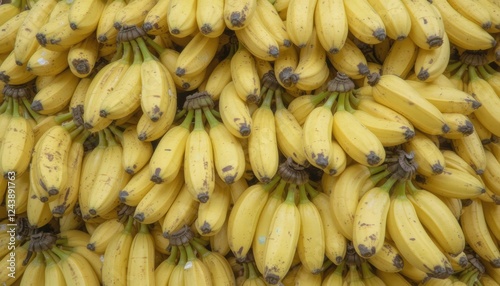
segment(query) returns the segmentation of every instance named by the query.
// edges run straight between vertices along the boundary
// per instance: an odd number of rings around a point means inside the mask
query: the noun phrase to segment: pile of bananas
[[[0,285],[319,285],[454,285],[483,286],[500,285],[500,0],[19,0],[0,2]]]

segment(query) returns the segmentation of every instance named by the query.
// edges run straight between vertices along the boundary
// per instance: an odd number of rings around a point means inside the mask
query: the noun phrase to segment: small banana
[[[118,34],[118,30],[114,28],[115,17],[118,11],[122,9],[127,3],[123,0],[118,0],[114,1],[111,1],[106,4],[102,12],[96,28],[96,38],[98,42],[103,44],[108,43],[114,43]]]
[[[240,44],[238,48],[235,52],[231,59],[231,77],[238,96],[244,101],[248,103],[257,102],[259,101],[261,94],[261,87],[260,79],[258,75],[254,57],[246,47]]]
[[[473,95],[477,101],[481,103],[481,105],[474,113],[479,121],[494,134],[498,137],[500,134],[500,129],[498,126],[497,122],[500,122],[499,114],[493,111],[500,105],[500,98],[496,96],[496,92],[488,82],[478,76],[475,67],[468,67],[469,75],[469,81],[467,85],[467,92]]]
[[[449,62],[450,56],[450,42],[448,38],[447,33],[444,33],[442,38],[443,42],[440,46],[434,49],[430,50],[423,49],[419,49],[415,60],[414,71],[418,79],[425,82],[432,82],[444,72]]]
[[[413,68],[419,51],[419,48],[411,38],[408,37],[404,39],[399,41],[395,41],[391,46],[389,51],[386,57],[382,63],[382,74],[393,74],[401,77],[406,78],[409,73]]]
[[[17,36],[17,33],[22,24],[24,20],[27,16],[30,10],[26,10],[21,12],[10,19],[4,23],[0,24],[0,53],[2,54],[11,52],[15,46],[15,40]]]
[[[120,202],[132,206],[137,206],[143,197],[151,190],[154,185],[154,182],[150,180],[151,176],[149,169],[145,167],[138,172],[132,175],[128,183],[120,190],[119,195]]]
[[[169,31],[168,27],[167,14],[166,12],[171,0],[160,0],[162,1],[157,1],[155,5],[149,10],[144,20],[142,27],[146,33],[153,35],[158,35],[167,33]]]
[[[105,0],[93,0],[89,1],[83,0],[76,0],[71,3],[68,14],[68,17],[71,29],[75,30],[78,29],[82,29],[95,30],[101,17],[101,13],[105,5]]]
[[[426,177],[422,176],[418,176],[416,182],[418,186],[435,194],[448,197],[464,199],[470,199],[478,197],[485,192],[485,187],[481,181],[480,181],[474,176],[464,171],[444,168],[443,172],[439,175]]]
[[[200,32],[195,35],[183,49],[180,53],[178,59],[177,57],[175,74],[180,77],[185,76],[196,74],[203,70],[207,68],[209,64],[215,56],[217,50],[218,44],[218,38],[211,38],[206,36]]]
[[[343,47],[336,53],[327,53],[327,56],[330,62],[336,70],[346,74],[349,77],[353,79],[360,79],[366,76],[369,72],[367,60],[363,53],[356,45],[351,39],[347,38],[345,43]]]
[[[236,89],[235,83],[231,80],[222,90],[219,100],[219,111],[223,122],[229,131],[235,136],[239,138],[246,138],[250,136],[252,128],[252,118],[247,104],[240,98]]]
[[[57,263],[60,267],[67,285],[87,285],[87,283],[94,285],[99,284],[99,279],[97,275],[91,265],[85,257],[75,252],[73,252],[62,250],[56,246],[51,248],[52,252],[54,252],[60,259]]]
[[[228,29],[235,30],[242,29],[250,23],[257,10],[257,0],[243,0],[245,1],[237,0],[226,0],[224,3],[223,17],[226,25]]]
[[[286,25],[279,16],[278,12],[271,2],[262,0],[257,0],[257,13],[259,17],[266,29],[276,41],[280,48],[286,48],[290,47],[292,43],[286,29]]]
[[[71,47],[68,52],[68,56],[67,60],[70,68],[74,75],[83,78],[89,76],[93,69],[97,61],[98,57],[98,51],[99,43],[96,38],[94,34],[91,35],[80,42],[72,46]]]
[[[388,37],[394,40],[400,41],[408,37],[411,29],[411,19],[409,14],[406,8],[402,2],[397,0],[393,1],[367,0],[369,3],[377,13],[380,17],[383,23],[386,30],[387,37]]]
[[[336,0],[334,1],[318,1],[315,8],[314,17],[315,27],[318,39],[325,51],[334,54],[339,52],[343,47],[347,38],[348,32],[348,21],[345,10],[343,0]]]
[[[153,0],[135,0],[131,1],[126,1],[127,4],[116,12],[114,19],[114,28],[118,30],[124,27],[137,26],[141,27],[144,22],[145,18],[149,11],[153,8],[157,1]]]
[[[110,219],[98,225],[90,237],[89,242],[86,247],[90,250],[96,253],[100,254],[104,253],[109,243],[114,237],[122,232],[125,227],[124,223],[119,220],[115,219]]]
[[[483,174],[487,166],[485,151],[481,141],[477,133],[473,131],[470,135],[455,139],[451,140],[454,151],[472,167],[475,171],[479,175]]]

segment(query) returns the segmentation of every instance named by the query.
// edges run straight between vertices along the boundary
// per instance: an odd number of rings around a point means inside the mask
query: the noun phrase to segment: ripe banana
[[[199,206],[199,202],[193,198],[193,195],[185,188],[181,188],[181,189],[166,214],[163,220],[162,227],[163,235],[165,238],[169,238],[171,234],[179,230],[186,225],[191,225],[195,220],[197,215],[197,211]]]
[[[205,236],[212,236],[219,232],[225,223],[231,200],[228,185],[217,179],[214,191],[210,199],[206,203],[202,204],[198,207],[198,213],[197,218],[194,224],[199,234]]]
[[[419,47],[415,43],[410,37],[404,39],[399,41],[395,41],[391,46],[389,51],[382,64],[382,74],[393,74],[401,77],[402,78],[406,78],[409,73],[413,68],[419,51]]]
[[[235,136],[239,138],[246,138],[250,136],[252,128],[252,118],[248,107],[238,94],[235,83],[231,80],[222,90],[219,100],[219,111],[223,122],[229,131]]]
[[[69,49],[68,56],[67,60],[70,68],[74,75],[83,78],[89,76],[93,69],[97,61],[98,57],[98,51],[99,43],[96,38],[94,34],[88,37],[80,42],[74,45]]]
[[[90,250],[96,253],[100,254],[104,253],[109,243],[114,237],[122,232],[125,227],[124,223],[119,220],[115,219],[110,219],[98,225],[92,234],[90,238],[89,242],[86,247]]]
[[[248,49],[244,45],[240,45],[232,57],[230,65],[231,69],[231,77],[238,96],[245,102],[249,103],[258,102],[261,96],[261,88],[260,78],[258,75],[255,63],[255,59]]]
[[[429,50],[423,49],[419,49],[415,60],[415,64],[413,69],[418,79],[425,82],[432,82],[444,72],[449,62],[450,56],[450,42],[448,38],[447,33],[444,33],[442,39],[443,43],[439,47]]]
[[[138,172],[132,175],[128,183],[120,190],[119,195],[120,202],[132,206],[137,206],[143,197],[151,190],[154,185],[154,182],[150,180],[151,174],[149,168],[145,167]]]
[[[348,22],[344,6],[344,0],[335,0],[333,1],[317,1],[314,14],[314,23],[318,39],[325,51],[333,54],[338,53],[343,47],[346,41],[348,32]]]
[[[220,36],[223,33],[226,26],[224,20],[224,1],[220,0],[216,1],[198,0],[196,6],[196,19],[198,28],[201,33],[207,37],[216,38]]]
[[[444,21],[439,13],[431,6],[432,4],[424,0],[402,0],[407,10],[411,20],[411,27],[409,36],[420,49],[433,49],[443,45],[443,37],[445,32]]]
[[[149,11],[153,8],[157,1],[153,0],[134,0],[132,1],[126,1],[127,3],[124,7],[120,8],[116,13],[114,19],[114,28],[118,30],[124,27],[137,26],[142,26],[145,18]]]
[[[142,27],[147,34],[155,35],[166,34],[169,30],[168,28],[167,15],[166,11],[170,3],[170,0],[163,0],[161,1],[156,1],[156,3],[148,12],[144,20]]]
[[[107,3],[104,7],[97,25],[96,30],[96,38],[98,42],[103,44],[108,43],[115,43],[116,38],[118,34],[118,29],[115,29],[114,25],[115,17],[118,11],[122,9],[127,4],[125,0],[115,0]]]
[[[50,248],[60,259],[57,263],[60,267],[67,285],[88,285],[87,283],[94,285],[99,284],[99,279],[97,275],[91,265],[85,257],[75,252],[66,251],[62,250],[57,247]]]
[[[314,19],[316,8],[315,10],[318,0],[290,0],[288,6],[286,10],[286,29],[290,38],[291,42],[300,48],[306,47],[307,43],[312,36],[314,32],[313,30],[314,26]]]
[[[366,76],[369,72],[367,64],[367,59],[363,53],[350,38],[347,38],[345,43],[343,47],[336,53],[327,53],[327,56],[330,62],[336,70],[346,74],[349,77],[353,79],[360,79]]]
[[[130,248],[130,252],[128,258],[128,262],[126,280],[128,285],[135,285],[139,284],[150,285],[155,285],[154,274],[155,266],[154,262],[155,258],[154,241],[147,224],[141,224],[139,230],[133,239]]]
[[[26,10],[21,12],[10,19],[4,23],[0,24],[0,53],[2,54],[11,52],[15,46],[15,40],[17,36],[17,33],[22,24],[24,20],[27,16],[30,10]],[[8,6],[7,4],[3,6]]]
[[[474,67],[468,67],[469,75],[469,81],[467,85],[467,92],[473,95],[477,101],[481,103],[481,105],[474,113],[479,121],[494,134],[498,137],[500,134],[500,129],[497,124],[500,120],[498,113],[494,112],[500,103],[500,98],[497,96],[495,91],[489,83],[485,80],[479,77]]]
[[[198,30],[197,22],[196,17],[197,4],[197,0],[190,0],[186,1],[180,0],[170,0],[166,10],[167,14],[167,20],[169,32],[176,37],[183,38],[189,35]]]
[[[477,132],[472,132],[469,136],[465,136],[460,138],[451,140],[454,151],[463,159],[474,169],[476,173],[480,175],[484,173],[487,164],[485,152],[484,148],[480,139]]]
[[[350,1],[344,1],[345,10],[348,21],[349,30],[353,35],[355,37],[361,41],[368,44],[376,44],[382,42],[386,37],[386,29],[383,20],[379,14],[371,5],[368,0],[352,0]]]
[[[418,175],[416,182],[418,186],[431,192],[437,195],[462,199],[470,199],[478,197],[485,192],[485,187],[481,181],[480,181],[474,176],[464,171],[450,169],[444,168],[443,172],[439,175],[426,177]]]
[[[226,0],[224,3],[224,11],[223,15],[225,23],[228,29],[235,30],[241,29],[248,25],[253,17],[256,13],[257,9],[257,0],[243,0],[245,1],[237,0]]]
[[[207,67],[214,57],[216,53],[218,45],[218,38],[211,38],[206,36],[200,32],[195,35],[183,49],[180,53],[178,58],[177,58],[175,74],[180,77],[185,76],[196,74]]]
[[[39,90],[33,99],[31,106],[33,110],[41,114],[48,115],[56,114],[65,109],[70,102],[80,80],[77,76],[74,75],[70,69],[66,69],[55,76],[54,80],[48,85]]]

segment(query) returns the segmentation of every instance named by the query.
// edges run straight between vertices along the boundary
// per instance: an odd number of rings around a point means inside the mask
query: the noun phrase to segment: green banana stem
[[[194,240],[193,240],[189,242],[192,247],[203,257],[210,255],[211,252],[208,250],[201,244]]]
[[[41,115],[38,113],[32,110],[31,105],[26,97],[22,97],[21,99],[23,103],[24,106],[32,118],[38,123],[40,122],[48,116]]]
[[[337,92],[335,92],[330,94],[327,100],[323,106],[325,108],[331,109],[337,98],[338,96],[339,98],[339,93]],[[338,103],[337,105],[339,105]]]
[[[8,97],[4,103],[1,105],[6,107],[3,108],[5,108],[2,114],[5,113],[11,115],[12,115],[13,107],[13,101],[15,100],[10,97]]]
[[[254,266],[252,262],[247,263],[248,265],[248,279],[253,279],[258,278],[258,276]]]
[[[304,184],[302,184],[298,186],[299,190],[299,204],[304,204],[310,202],[309,198],[308,200],[306,189]]]
[[[292,184],[289,184],[285,201],[289,203],[291,203],[295,204],[295,193],[298,185],[290,183]]]
[[[282,178],[278,175],[276,175],[272,180],[264,185],[263,188],[268,192],[274,189],[276,185],[281,179]]]
[[[469,74],[469,81],[474,81],[479,79],[479,77],[476,71],[475,67],[471,66],[468,70]]]
[[[73,118],[73,116],[72,112],[67,112],[69,113],[66,113],[55,116],[54,121],[59,125],[66,121],[67,121]]]
[[[106,141],[108,142],[108,146],[114,146],[118,144],[115,139],[112,132],[108,129],[110,128],[105,128],[104,130]],[[142,228],[142,225],[141,226]]]
[[[315,106],[319,104],[322,101],[328,96],[332,94],[332,93],[328,91],[324,91],[316,95],[314,95],[311,99],[311,103]],[[333,103],[332,104],[333,106]]]
[[[219,112],[214,109],[210,109],[210,112],[217,118],[221,119],[221,116]]]
[[[180,256],[177,265],[181,265],[182,266],[186,264],[187,260],[187,253],[185,247],[183,245],[179,245],[178,247],[180,254]]]
[[[157,43],[152,39],[148,37],[145,37],[146,43],[154,49],[158,54],[162,54],[166,49]]]
[[[141,233],[148,234],[150,233],[149,228],[147,224],[140,224],[140,227],[139,232]]]
[[[109,125],[108,128],[116,137],[118,137],[119,140],[122,144],[123,142],[123,131],[118,128],[114,125]]]
[[[497,73],[499,72],[494,69],[488,64],[478,67],[481,68],[484,70],[492,76]]]
[[[349,92],[345,94],[344,101],[344,106],[347,111],[351,113],[352,113],[357,110],[355,110],[352,106],[351,106],[349,98],[352,94],[352,91],[349,91]]]
[[[148,49],[144,40],[140,37],[136,39],[136,41],[140,48],[144,61],[147,61],[154,60],[154,59]]]
[[[184,247],[186,251],[187,257],[187,261],[193,261],[197,259],[195,254],[194,253],[192,246],[188,243],[189,244],[185,244]]]
[[[215,117],[211,111],[211,109],[207,107],[203,107],[203,113],[205,114],[205,118],[206,118],[210,126],[210,128],[213,128],[220,124],[221,124]]]
[[[125,42],[120,42],[117,47],[117,50],[111,59],[110,62],[113,62],[119,60],[124,55],[125,45],[125,44],[129,44]]]
[[[196,109],[195,112],[195,121],[194,130],[204,130],[203,119],[202,110],[200,109]]]
[[[77,127],[70,132],[70,136],[73,141],[76,137],[77,137],[85,130],[83,126],[79,126]],[[72,123],[74,123],[73,120]],[[75,125],[76,127],[76,124]]]
[[[21,115],[19,109],[19,103],[17,99],[13,99],[13,103],[12,116],[15,117],[20,117]]]
[[[282,93],[280,88],[278,88],[275,93],[275,100],[276,108],[279,109],[284,109],[285,107],[283,102]]]
[[[392,176],[387,179],[387,181],[380,187],[384,190],[388,192],[390,192],[390,191],[394,185],[398,180],[398,178],[394,176]]]
[[[462,78],[463,74],[467,71],[468,67],[468,65],[464,64],[462,64],[462,67],[461,65],[457,72],[455,72],[452,76],[452,78],[460,78],[458,79]]]
[[[261,106],[259,107],[267,108],[271,109],[271,103],[274,96],[274,90],[270,89],[268,89],[265,96]]]
[[[176,262],[178,255],[179,257],[179,252],[180,252],[178,247],[174,245],[171,247],[171,251],[169,256],[166,260],[168,264],[174,265]]]
[[[133,64],[139,64],[143,61],[142,54],[136,40],[133,40],[131,41],[133,53]]]
[[[461,68],[463,66],[461,65],[465,65],[460,61],[459,61],[452,63],[448,64],[448,65],[445,70],[447,72],[451,72],[457,69],[457,68]]]
[[[336,111],[346,111],[346,106],[345,101],[346,103],[345,97],[346,99],[346,93],[342,93],[339,95],[338,102],[336,107]],[[347,110],[348,112],[350,111],[348,110]]]
[[[372,167],[368,167],[369,170],[371,175],[377,174],[378,173],[387,169],[387,165],[383,164],[383,165]]]
[[[107,143],[104,131],[102,130],[101,129],[98,133],[98,141],[99,139],[98,147],[106,147],[107,145]]]

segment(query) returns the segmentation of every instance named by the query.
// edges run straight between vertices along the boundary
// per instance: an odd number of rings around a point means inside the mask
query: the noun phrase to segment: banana
[[[286,10],[286,29],[289,35],[291,42],[297,46],[297,47],[302,48],[306,46],[308,41],[312,37],[314,32],[313,30],[314,26],[316,6],[318,1],[316,0],[290,0],[288,7]]]
[[[262,22],[266,29],[276,41],[280,48],[286,48],[290,47],[292,43],[288,35],[285,24],[280,17],[276,9],[270,1],[257,0],[257,4],[256,8],[257,10],[257,14]]]
[[[450,128],[450,132],[446,133],[442,137],[449,139],[455,139],[459,140],[464,137],[473,136],[478,137],[478,140],[482,140],[477,136],[479,136],[475,130],[474,126],[467,116],[459,113],[443,113],[446,123]]]
[[[408,119],[416,128],[428,134],[435,135],[443,134],[448,132],[449,128],[444,121],[442,114],[437,108],[424,98],[422,98],[416,90],[404,80],[397,76],[388,74],[380,76],[380,80],[374,85],[372,94],[375,101],[393,109],[398,112]]]
[[[448,2],[451,7],[466,18],[471,21],[478,25],[485,30],[490,29],[492,25],[492,21],[490,13],[488,10],[488,8],[479,1],[470,1],[452,0]]]
[[[348,29],[348,21],[344,6],[344,1],[334,0],[336,1],[317,1],[314,14],[314,23],[318,39],[321,45],[326,52],[334,54],[339,52],[343,47],[347,39]]]
[[[207,37],[200,32],[195,35],[183,49],[180,53],[178,58],[177,58],[175,74],[180,77],[185,76],[193,75],[198,73],[207,67],[214,57],[216,53],[218,45],[218,38],[213,38]]]
[[[84,246],[76,246],[78,247],[74,247],[68,248],[68,250],[77,254],[79,254],[83,257],[89,262],[91,266],[98,278],[101,283],[102,279],[102,271],[101,273],[102,266],[101,255],[98,254],[91,251]]]
[[[210,242],[210,250],[224,256],[228,254],[231,251],[229,246],[227,232],[228,220],[229,214],[229,210],[227,214],[226,213],[226,218],[223,225],[217,233],[209,238]]]
[[[40,283],[40,281],[45,281],[45,270],[46,264],[45,259],[42,253],[35,253],[33,261],[27,265],[25,271],[26,275],[23,274],[20,280],[20,285],[36,285]]]
[[[70,68],[74,75],[78,77],[83,78],[89,76],[93,69],[97,61],[98,57],[98,51],[99,43],[93,33],[92,35],[86,38],[80,42],[74,45],[69,49],[68,54],[67,60]]]
[[[194,240],[189,243],[193,246],[200,255],[202,261],[207,267],[210,272],[213,284],[228,285],[236,285],[235,278],[230,265],[226,258],[219,253],[212,251],[208,250],[200,244]]]
[[[154,274],[155,266],[154,262],[155,258],[154,241],[147,224],[141,224],[138,232],[134,237],[130,247],[130,251],[128,261],[126,280],[128,285],[136,285],[139,283],[143,283],[146,285],[155,285]]]
[[[198,30],[197,19],[196,21],[197,0],[190,0],[186,1],[178,0],[170,0],[166,10],[167,14],[167,21],[169,32],[176,37],[183,38],[189,35]]]
[[[124,27],[137,26],[142,26],[145,18],[149,11],[153,8],[157,1],[153,0],[133,0],[131,1],[127,1],[127,4],[116,12],[114,19],[114,28],[118,30]]]
[[[500,136],[500,130],[496,122],[500,122],[499,114],[492,111],[499,106],[500,102],[500,98],[497,96],[495,91],[489,83],[485,80],[479,77],[474,67],[469,67],[469,81],[467,85],[467,92],[476,98],[475,99],[481,103],[481,105],[474,113],[479,121],[491,132],[497,136]]]
[[[25,66],[31,56],[35,52],[39,45],[35,36],[40,28],[49,20],[50,11],[56,6],[57,0],[42,0],[37,2],[31,7],[30,11],[19,28],[16,36],[14,49],[15,59],[16,64]]]
[[[197,211],[199,206],[199,202],[193,198],[193,195],[189,192],[187,188],[181,188],[181,189],[166,214],[163,220],[162,226],[163,236],[169,238],[171,234],[181,229],[183,226],[190,225],[195,221],[197,215]]]
[[[92,30],[96,29],[106,2],[105,0],[93,0],[89,1],[81,0],[74,0],[71,4],[69,10],[68,17],[70,24],[71,29],[75,30],[77,29]]]
[[[388,1],[372,0],[368,0],[369,3],[381,18],[385,28],[387,36],[392,39],[400,41],[404,39],[409,35],[411,28],[411,19],[409,14],[406,8],[402,2],[398,1]]]
[[[248,107],[238,94],[235,83],[231,80],[222,90],[219,100],[219,111],[224,124],[233,135],[239,138],[246,138],[250,136],[252,128],[252,118]]]
[[[430,102],[442,112],[445,113],[458,113],[466,115],[470,115],[481,106],[481,103],[471,95],[466,92],[453,87],[450,87],[436,84],[433,82],[420,82],[413,80],[406,80],[420,95]]]
[[[231,69],[231,58],[234,51],[232,50],[228,56],[224,59],[220,61],[211,73],[207,76],[205,88],[200,91],[206,92],[210,95],[213,100],[218,100],[223,88],[232,80]]]
[[[72,211],[67,214],[63,215],[59,220],[60,228],[61,231],[65,231],[73,229],[76,229],[80,227],[85,226],[85,223],[80,215],[76,213],[76,209],[75,211]]]
[[[130,251],[134,236],[133,229],[133,220],[132,216],[129,216],[125,228],[117,235],[112,238],[107,245],[104,254],[102,269],[102,281],[104,285],[122,285],[126,284],[128,269],[128,264]]]
[[[377,103],[372,96],[367,96],[359,95],[360,89],[359,89],[352,91],[356,96],[350,96],[350,103],[358,110],[364,111],[372,115],[383,119],[388,120],[394,121],[407,126],[412,126],[408,119],[399,113],[389,108],[384,105]],[[370,94],[372,87],[369,86],[361,88],[362,89],[370,89]]]
[[[226,26],[224,20],[224,1],[220,0],[216,1],[198,0],[196,4],[196,20],[199,31],[204,35],[211,38],[217,38],[223,33]]]
[[[336,53],[327,53],[327,56],[330,62],[336,70],[346,74],[349,77],[353,79],[360,79],[366,76],[369,72],[367,64],[367,59],[363,53],[350,38],[347,38],[345,43],[343,47]]]
[[[465,136],[461,138],[451,140],[452,145],[455,152],[463,159],[474,169],[477,174],[481,175],[485,170],[487,165],[485,151],[477,132],[474,132],[468,136]]]
[[[96,29],[96,38],[98,42],[102,44],[111,43],[115,43],[118,34],[118,30],[114,26],[115,17],[118,11],[122,9],[127,4],[125,0],[114,0],[109,2],[105,5],[103,9],[99,20]]]
[[[158,35],[166,33],[169,31],[168,26],[167,19],[167,15],[166,11],[168,6],[169,6],[170,0],[163,0],[161,1],[156,1],[156,3],[148,12],[146,16],[142,25],[143,30],[147,33],[151,35]]]
[[[490,203],[482,203],[485,220],[489,230],[490,230],[492,235],[498,240],[500,236],[500,225],[496,219],[495,219],[500,211],[500,206],[496,204]]]
[[[259,217],[263,210],[265,205],[263,202],[267,201],[270,192],[275,186],[280,178],[277,176],[268,184],[258,183],[247,188],[238,198],[234,204],[228,218],[228,239],[230,249],[238,260],[244,260],[251,247],[255,232],[258,225]]]
[[[260,100],[261,92],[261,83],[258,75],[254,57],[246,47],[240,44],[238,48],[232,57],[230,65],[232,81],[237,94],[242,100],[248,103],[257,102]]]
[[[17,33],[22,24],[24,20],[27,16],[30,11],[29,10],[25,10],[16,15],[4,23],[0,24],[0,53],[4,54],[5,53],[10,53],[14,49],[15,45],[15,40],[17,36]],[[7,5],[1,5],[6,7]]]
[[[406,182],[401,182],[396,185],[395,193],[392,196],[387,221],[387,228],[396,246],[400,252],[412,265],[428,274],[429,276],[443,279],[453,273],[450,262],[434,243],[426,232],[417,215],[415,208],[412,203],[405,194]]]
[[[297,206],[300,214],[300,230],[297,245],[297,251],[303,267],[308,273],[317,274],[321,271],[325,253],[325,238],[323,226],[320,213],[314,204],[307,197],[305,186],[301,185],[299,186],[300,198]]]
[[[329,97],[325,104],[314,108],[307,117],[303,125],[303,135],[302,139],[304,147],[304,152],[307,159],[311,164],[321,169],[322,169],[329,165],[331,150],[332,133],[334,117],[332,113],[331,108],[336,99],[336,95],[329,95]]]
[[[1,269],[2,269],[0,273],[1,277],[0,282],[6,285],[12,285],[21,278],[27,267],[34,257],[32,255],[28,260],[27,258],[29,242],[27,242],[22,245],[17,246],[16,248],[12,250],[11,254],[9,254],[3,257],[0,264]],[[13,264],[15,275],[12,275],[10,268],[12,261],[12,256],[20,259]],[[24,261],[21,259],[26,259]]]
[[[494,286],[499,285],[492,277],[485,273],[484,272],[481,276],[480,281],[484,286]]]
[[[393,74],[401,77],[402,78],[406,78],[410,71],[412,70],[419,51],[419,48],[414,42],[411,38],[408,37],[402,40],[396,41],[392,44],[388,53],[386,57],[382,63],[382,69],[381,74]]]
[[[205,236],[212,236],[219,232],[222,228],[225,223],[231,200],[231,196],[228,192],[229,190],[228,185],[223,182],[219,180],[216,180],[216,184],[213,195],[210,200],[206,203],[200,205],[198,209],[198,213],[197,218],[194,224],[199,234]]]
[[[80,80],[81,79],[74,75],[70,69],[67,69],[56,75],[53,81],[48,86],[44,87],[38,91],[32,101],[31,108],[38,113],[46,115],[50,115],[58,113],[68,106],[77,87]]]
[[[411,22],[411,27],[409,36],[420,49],[435,49],[443,44],[443,38],[445,31],[444,20],[431,5],[428,1],[422,0],[415,1],[411,0],[402,0],[403,3],[408,11]],[[448,32],[447,28],[445,32]]]
[[[226,0],[224,3],[224,8],[223,13],[224,21],[227,27],[231,30],[236,30],[241,29],[248,25],[253,17],[256,13],[257,9],[257,0],[243,0],[245,1],[237,0]]]
[[[28,59],[26,61],[23,65],[18,65],[15,61],[15,49],[9,53],[9,55],[5,59],[0,65],[0,80],[7,84],[14,85],[19,85],[27,83],[35,78],[37,76],[26,70],[26,63]]]
[[[449,169],[445,167],[443,171],[440,175],[426,177],[418,175],[416,181],[418,186],[437,195],[448,197],[463,199],[471,199],[479,196],[485,192],[485,186],[474,176],[464,171]]]
[[[401,271],[404,266],[404,262],[402,257],[400,253],[396,247],[393,242],[389,241],[387,236],[382,247],[375,255],[366,260],[377,269],[386,272],[391,273],[395,273]]]
[[[168,285],[169,280],[174,268],[175,268],[176,264],[177,256],[178,258],[179,248],[176,246],[172,246],[171,252],[168,258],[162,261],[155,269],[155,283],[159,285]]]
[[[333,218],[333,214],[329,203],[330,199],[328,195],[314,190],[310,184],[306,184],[306,189],[310,197],[310,199],[316,207],[320,213],[322,224],[323,222],[323,229],[325,233],[325,254],[334,264],[339,265],[342,263],[346,254],[347,244],[347,239],[342,235]]]
[[[415,64],[413,69],[418,79],[425,82],[431,82],[433,81],[444,72],[449,62],[450,56],[450,42],[448,38],[447,33],[444,33],[442,39],[443,43],[439,47],[429,50],[423,49],[419,49],[415,60]]]
[[[132,114],[141,106],[142,96],[141,92],[143,88],[142,81],[142,77],[143,59],[138,45],[135,41],[131,41],[133,52],[133,62],[117,82],[117,87],[112,90],[109,95],[102,99],[100,102],[99,116],[110,119],[116,120]]]
[[[276,78],[279,84],[283,87],[287,88],[291,88],[293,85],[292,77],[296,68],[298,64],[299,58],[299,50],[294,46],[290,46],[292,47],[280,51],[280,56],[275,60],[273,65]]]
[[[298,245],[298,241],[300,236],[301,218],[299,210],[295,203],[295,194],[298,190],[296,185],[294,184],[288,187],[286,199],[277,207],[272,217],[268,232],[268,238],[264,253],[264,271],[263,275],[265,280],[268,284],[278,284],[290,269],[295,252]]]
[[[169,101],[167,109],[164,111],[162,116],[156,121],[151,120],[149,116],[145,114],[141,114],[137,123],[137,128],[138,136],[139,140],[144,141],[152,141],[156,140],[160,138],[165,134],[172,124],[175,118],[177,107],[177,96],[169,96],[168,99]]]
[[[114,237],[122,232],[125,227],[124,223],[119,220],[115,219],[110,219],[98,225],[90,237],[89,242],[86,247],[90,250],[98,254],[101,254],[105,252],[107,246]]]
[[[348,23],[349,29],[353,36],[365,43],[370,44],[376,44],[382,42],[386,37],[386,29],[383,20],[379,14],[371,5],[368,0],[356,0],[352,1],[344,1],[344,5]]]
[[[318,88],[326,82],[329,76],[329,70],[326,61],[326,53],[319,41],[314,28],[313,33],[306,46],[300,49],[298,63],[291,77],[292,82],[296,88],[304,90],[313,90]]]
[[[193,248],[190,243],[185,246],[187,254],[187,261],[183,271],[184,279],[184,285],[211,285],[216,281],[212,282],[211,273],[208,267],[204,264],[202,260],[195,255]]]
[[[183,178],[183,174],[179,173],[173,181],[168,183],[154,185],[148,193],[143,197],[135,208],[134,217],[136,220],[143,224],[149,224],[159,220],[166,214],[181,190],[181,188],[186,188]]]
[[[464,207],[462,215],[460,218],[460,222],[465,236],[465,240],[474,251],[478,255],[483,259],[495,267],[497,267],[500,263],[500,252],[494,237],[489,232],[484,213],[483,204],[479,199],[472,199],[472,203],[469,205]]]
[[[132,206],[137,206],[144,196],[151,190],[154,185],[154,182],[150,180],[151,176],[150,172],[148,168],[143,168],[138,172],[132,175],[128,183],[120,190],[119,195],[120,202]]]
[[[475,131],[478,135],[480,139],[483,144],[487,144],[491,143],[492,139],[492,134],[484,125],[480,123],[475,114],[472,113],[468,115],[468,119],[472,124]]]
[[[40,254],[44,256],[46,266],[45,267],[44,280],[45,285],[65,285],[66,283],[61,269],[57,263],[59,259],[53,252],[44,250]]]
[[[438,245],[447,253],[453,256],[460,254],[464,250],[465,244],[465,240],[463,232],[460,225],[451,211],[436,195],[428,191],[416,188],[410,181],[407,185],[409,191],[407,197],[411,202],[421,223],[434,238]],[[441,227],[435,227],[439,225]]]
[[[180,245],[178,246],[180,254],[177,263],[172,270],[169,277],[166,285],[184,285],[184,277],[183,273],[185,264],[186,266],[187,258],[187,254],[184,245]]]
[[[0,21],[0,25],[2,25],[6,22],[22,12],[23,7],[22,6],[23,2],[19,0],[15,1],[17,0],[6,3],[2,3],[5,4],[1,6],[0,11],[1,14],[5,17]]]
[[[65,70],[68,66],[67,55],[68,57],[68,50],[64,51],[53,51],[44,47],[40,46],[38,48],[32,55],[27,62],[26,69],[30,72],[36,75],[56,75],[60,73]]]
[[[3,127],[6,129],[2,139],[0,148],[1,160],[0,169],[2,172],[2,176],[6,178],[14,175],[19,178],[28,168],[35,144],[35,139],[32,127],[26,118],[20,114],[19,103],[17,99],[13,99],[13,113],[11,118],[6,126]]]
[[[99,284],[99,279],[97,275],[91,265],[85,257],[75,252],[66,251],[59,249],[56,245],[50,249],[61,259],[57,263],[60,267],[67,285],[95,285]]]
[[[407,280],[406,280],[404,276],[399,273],[394,273],[382,271],[377,269],[375,273],[381,279],[382,279],[387,286],[408,286],[413,285]]]
[[[124,169],[128,174],[132,175],[136,173],[149,163],[150,158],[153,153],[153,147],[151,142],[139,141],[137,131],[134,126],[130,126],[125,129],[121,134],[120,140],[123,150],[122,165]]]
[[[498,171],[500,167],[500,162],[490,150],[486,149],[485,152],[486,162],[486,166],[485,171],[481,176],[487,188],[497,195],[500,195],[500,187],[498,184],[500,181],[500,177]]]
[[[340,93],[335,113],[333,115],[333,134],[335,138],[339,143],[344,151],[353,159],[357,162],[369,166],[377,166],[383,163],[385,159],[385,151],[383,146],[378,137],[359,121],[356,118],[349,110],[347,105],[349,101],[347,97],[350,93]]]
[[[362,257],[369,258],[377,254],[383,246],[385,239],[387,216],[390,204],[390,198],[389,191],[396,182],[395,178],[389,178],[381,187],[374,187],[366,192],[360,199],[356,208],[354,217],[352,239],[353,245],[357,253]]]

